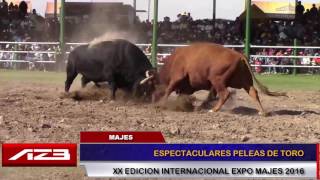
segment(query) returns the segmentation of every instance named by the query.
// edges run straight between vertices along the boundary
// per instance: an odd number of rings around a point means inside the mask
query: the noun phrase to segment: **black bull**
[[[125,40],[116,40],[112,41],[105,41],[92,45],[82,45],[77,47],[70,53],[67,64],[67,78],[65,84],[65,91],[68,92],[73,81],[79,73],[82,75],[82,87],[83,87],[92,80],[97,86],[99,82],[108,82],[112,91],[112,99],[114,99],[116,91],[119,88],[133,93],[134,96],[140,96],[144,95],[151,96],[152,91],[154,91],[154,87],[153,83],[150,83],[155,71],[145,54],[135,45]]]

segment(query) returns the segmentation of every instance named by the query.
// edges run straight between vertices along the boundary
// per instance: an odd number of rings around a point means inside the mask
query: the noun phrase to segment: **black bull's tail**
[[[243,57],[241,58],[245,63],[246,64],[251,75],[253,79],[256,83],[256,84],[261,92],[264,94],[265,94],[269,96],[286,96],[287,98],[287,94],[284,92],[273,92],[269,91],[268,87],[267,87],[260,82],[258,80],[255,76],[253,72],[252,71],[251,67],[248,60],[245,56],[241,56]]]

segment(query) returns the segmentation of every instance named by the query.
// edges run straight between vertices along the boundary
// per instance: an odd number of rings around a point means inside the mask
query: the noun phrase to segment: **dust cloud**
[[[136,43],[138,41],[138,37],[137,33],[130,32],[126,32],[125,31],[121,32],[106,32],[101,36],[93,39],[89,44],[89,48],[103,41],[108,41],[118,39],[124,39],[129,41],[133,43]]]
[[[125,39],[133,43],[137,43],[139,35],[141,32],[141,30],[133,24],[129,22],[131,21],[125,16],[117,16],[113,14],[114,12],[121,11],[121,6],[116,5],[112,7],[109,7],[101,5],[92,5],[89,11],[89,14],[84,15],[80,18],[72,19],[67,20],[69,26],[67,26],[67,32],[69,28],[70,38],[71,42],[80,42],[84,43],[89,42],[90,46],[92,46],[100,42],[105,41],[117,39]]]

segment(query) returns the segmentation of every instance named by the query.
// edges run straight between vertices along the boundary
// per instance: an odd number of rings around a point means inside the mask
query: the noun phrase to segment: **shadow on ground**
[[[276,110],[278,111],[273,111],[269,112],[269,115],[273,116],[276,115],[282,116],[285,115],[293,115],[291,116],[304,115],[311,114],[320,115],[320,113],[315,111],[311,111],[305,110],[306,111],[289,110]],[[231,113],[235,114],[244,115],[258,115],[258,110],[255,110],[257,109],[241,106],[239,107],[237,107],[231,110]]]
[[[319,112],[311,111],[306,111],[308,110],[304,111],[288,110],[280,110],[276,111],[271,112],[276,115],[302,115],[311,114],[320,115],[320,113]]]

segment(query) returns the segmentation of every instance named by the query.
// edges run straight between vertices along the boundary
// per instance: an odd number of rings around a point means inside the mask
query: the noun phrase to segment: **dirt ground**
[[[182,112],[176,111],[172,108],[166,109],[158,108],[151,104],[141,103],[121,99],[114,102],[108,100],[104,100],[93,93],[94,98],[87,100],[77,101],[63,96],[63,86],[42,83],[36,84],[12,82],[3,82],[0,87],[0,143],[10,143],[55,142],[59,143],[63,142],[79,143],[79,131],[161,131],[168,143],[320,143],[320,91],[304,92],[292,91],[288,93],[289,97],[271,97],[260,95],[262,103],[271,116],[267,117],[258,116],[256,106],[247,94],[243,91],[237,91],[233,97],[226,103],[221,112],[209,114],[207,110],[191,112]],[[71,168],[6,168],[0,167],[0,179],[86,179],[83,167]],[[204,98],[207,92],[200,92],[196,94],[197,102]]]

